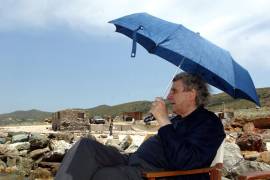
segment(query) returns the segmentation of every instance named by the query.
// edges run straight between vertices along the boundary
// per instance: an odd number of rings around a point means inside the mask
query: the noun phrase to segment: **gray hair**
[[[196,99],[195,97],[195,102],[197,106],[206,106],[209,100],[209,98],[210,94],[208,89],[208,85],[202,78],[197,75],[191,74],[185,72],[181,72],[174,77],[173,82],[180,80],[181,80],[184,86],[184,91],[190,91],[193,89],[197,92]]]

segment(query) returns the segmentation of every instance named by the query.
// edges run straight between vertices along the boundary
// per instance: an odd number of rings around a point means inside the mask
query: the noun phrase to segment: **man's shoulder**
[[[208,116],[210,118],[215,119],[219,119],[219,117],[213,112],[203,107],[201,109],[201,115]]]

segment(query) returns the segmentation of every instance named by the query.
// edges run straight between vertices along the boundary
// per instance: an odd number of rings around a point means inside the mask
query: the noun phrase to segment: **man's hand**
[[[168,124],[171,124],[171,122],[168,117],[168,111],[165,103],[163,99],[159,97],[158,96],[152,104],[150,112],[151,112],[158,122],[160,126],[160,127],[164,126]]]

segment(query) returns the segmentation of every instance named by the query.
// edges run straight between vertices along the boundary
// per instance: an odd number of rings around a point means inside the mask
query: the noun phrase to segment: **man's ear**
[[[194,102],[196,100],[197,92],[194,88],[193,90],[192,88],[190,96],[193,100],[194,98]]]

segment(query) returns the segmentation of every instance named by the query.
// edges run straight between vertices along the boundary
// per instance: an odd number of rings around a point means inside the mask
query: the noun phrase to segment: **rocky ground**
[[[76,131],[60,132],[56,133],[50,129],[50,125],[38,126],[0,127],[0,179],[23,179],[26,177],[31,180],[37,178],[52,179],[56,172],[67,150],[81,137],[86,137],[94,139],[106,145],[111,145],[116,147],[123,153],[133,153],[143,141],[145,139],[156,132],[157,128],[153,123],[151,126],[146,126],[141,123],[136,124],[132,124],[130,129],[122,131],[115,129],[112,136],[109,136],[109,131],[95,131],[95,129],[80,131]],[[257,128],[253,121],[244,117],[237,116],[236,118],[224,119],[223,121],[227,135],[225,143],[224,163],[223,174],[224,178],[233,179],[244,172],[270,170],[270,147],[268,142],[270,142],[270,131],[267,127],[266,129]],[[264,116],[266,120],[270,116]]]

